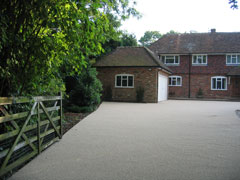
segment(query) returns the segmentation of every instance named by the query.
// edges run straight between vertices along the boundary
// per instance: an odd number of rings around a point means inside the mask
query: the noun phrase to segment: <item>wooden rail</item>
[[[41,96],[29,98],[27,97],[0,97],[0,178],[7,173],[25,163],[38,154],[39,154],[46,148],[53,143],[61,138],[63,133],[62,128],[62,95],[58,96]]]

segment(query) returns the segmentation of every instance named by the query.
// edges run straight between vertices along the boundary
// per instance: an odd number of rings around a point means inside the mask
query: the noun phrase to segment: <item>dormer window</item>
[[[200,54],[196,54],[192,56],[192,65],[207,65],[207,55]]]
[[[226,64],[229,65],[240,65],[240,54],[227,54],[226,57]]]
[[[164,64],[169,65],[179,65],[180,63],[180,59],[179,55],[164,55],[160,57],[162,58],[161,59]]]

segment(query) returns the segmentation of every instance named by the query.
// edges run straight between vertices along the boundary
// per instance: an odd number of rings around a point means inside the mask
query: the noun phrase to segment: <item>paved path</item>
[[[55,144],[45,151],[13,176],[10,180],[125,180],[240,180],[240,118],[236,116],[235,110],[240,108],[240,103],[233,102],[175,101],[172,100],[154,104],[120,103],[110,103],[106,102],[101,105],[99,109],[77,125],[66,134],[61,141]]]

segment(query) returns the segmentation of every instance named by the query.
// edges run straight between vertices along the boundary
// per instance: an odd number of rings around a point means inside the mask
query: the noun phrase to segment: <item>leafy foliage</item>
[[[101,54],[102,55],[106,54],[111,52],[119,46],[136,46],[138,45],[137,42],[136,36],[133,34],[129,34],[128,32],[124,31],[123,32],[119,32],[119,36],[114,38],[112,38],[106,41],[107,42],[103,44],[103,48],[105,53]]]
[[[0,10],[0,81],[0,96],[18,95],[54,94],[60,90],[64,90],[63,77],[81,72],[82,68],[86,67],[88,57],[98,55],[103,51],[102,44],[114,34],[116,34],[116,29],[109,18],[115,18],[117,24],[121,22],[119,21],[126,19],[131,15],[138,16],[138,12],[131,6],[129,0],[104,0],[94,1],[84,0],[80,1],[76,0],[15,0],[11,1],[7,0],[2,0]]]
[[[88,67],[83,69],[82,73],[80,75],[68,77],[66,80],[66,86],[67,92],[69,96],[66,108],[67,109],[74,112],[86,112],[92,111],[100,104],[102,87],[101,83],[96,77],[97,74],[96,69]]]
[[[127,32],[123,32],[121,36],[120,37],[120,41],[121,45],[119,46],[137,46],[137,40],[135,35],[133,34],[128,34]]]
[[[142,46],[149,46],[149,45],[157,40],[162,36],[159,31],[146,31],[144,34],[144,36],[140,38],[139,42],[140,42]]]
[[[140,42],[142,46],[148,46],[156,41],[164,35],[169,34],[178,34],[178,32],[173,30],[171,30],[165,34],[160,34],[160,32],[158,31],[147,31],[143,34],[145,35],[141,37],[139,41]]]
[[[236,0],[229,0],[229,4],[231,4],[231,8],[234,9],[238,9],[238,1]]]

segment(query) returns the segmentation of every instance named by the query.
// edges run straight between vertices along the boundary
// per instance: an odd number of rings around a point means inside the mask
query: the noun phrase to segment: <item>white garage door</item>
[[[159,73],[158,84],[158,101],[162,101],[167,100],[168,94],[168,77],[164,76],[160,74]]]

